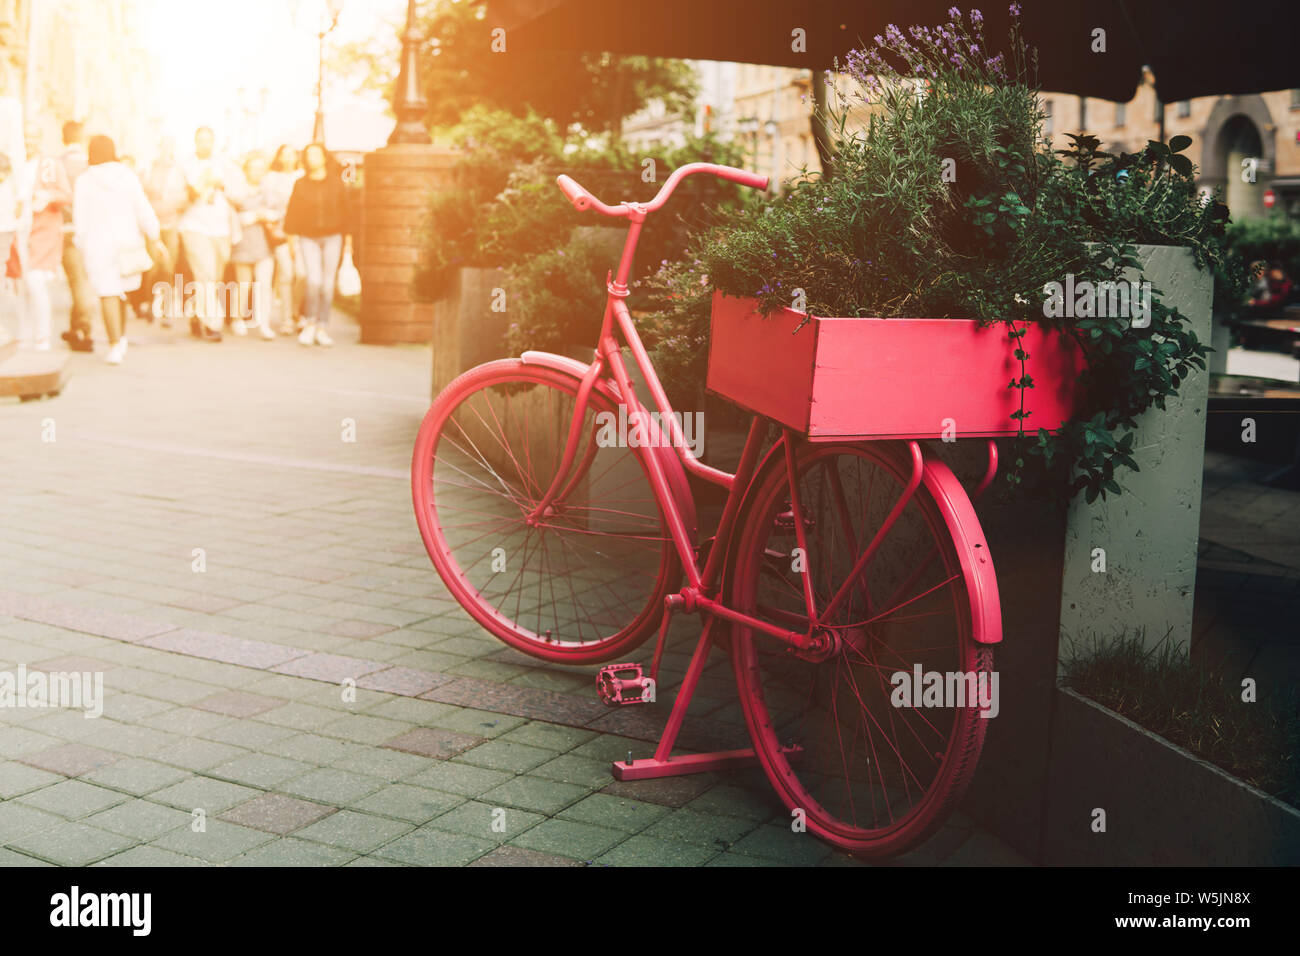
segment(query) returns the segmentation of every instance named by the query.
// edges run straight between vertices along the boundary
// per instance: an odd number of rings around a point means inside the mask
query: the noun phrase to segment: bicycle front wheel
[[[503,360],[479,366],[456,379],[437,398],[421,426],[413,455],[412,488],[417,521],[428,553],[449,591],[476,621],[501,640],[532,656],[566,665],[604,662],[622,655],[650,635],[662,614],[665,595],[680,586],[681,566],[645,465],[633,449],[599,441],[604,412],[617,417],[617,403],[602,386],[589,393],[577,455],[562,494],[541,518],[530,518],[556,473],[573,418],[579,381],[572,374],[515,360]]]
[[[826,647],[817,655],[800,655],[751,627],[733,627],[733,662],[746,719],[763,767],[787,808],[804,813],[807,829],[838,847],[871,858],[889,857],[914,847],[938,827],[961,796],[975,768],[988,720],[980,716],[980,688],[991,691],[992,649],[972,639],[972,584],[964,572],[957,548],[984,543],[958,540],[936,501],[937,473],[930,468],[894,524],[886,519],[911,477],[911,462],[894,448],[869,443],[806,447],[796,462],[800,515],[795,516],[785,462],[776,460],[756,487],[734,555],[731,602],[736,609],[798,633],[810,629],[802,571],[807,570]],[[877,541],[873,557],[832,615],[822,615],[872,541]],[[932,685],[936,673],[944,683],[971,691],[970,698],[959,703],[912,691]],[[806,554],[798,548],[795,521],[804,525]]]

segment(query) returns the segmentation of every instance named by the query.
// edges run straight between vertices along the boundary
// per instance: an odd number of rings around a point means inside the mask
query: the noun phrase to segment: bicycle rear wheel
[[[927,706],[927,700],[903,700],[901,686],[911,691],[916,672],[964,675],[964,688],[991,688],[992,648],[974,641],[971,593],[982,594],[964,572],[958,549],[985,545],[959,538],[969,523],[947,521],[936,499],[964,493],[945,467],[932,464],[907,505],[882,535],[874,556],[837,611],[822,623],[829,647],[818,655],[799,655],[754,629],[736,625],[733,630],[733,663],[747,722],[763,767],[785,805],[805,814],[807,829],[840,848],[873,858],[896,855],[919,844],[938,827],[964,791],[977,763],[987,725],[976,696],[961,706]],[[734,557],[730,604],[736,609],[797,632],[810,627],[800,567],[807,567],[819,617],[882,527],[912,474],[911,461],[879,443],[806,447],[797,460],[796,473],[807,551],[800,563],[789,482],[783,459],[775,460],[748,503]]]
[[[412,468],[412,491],[417,520],[428,553],[451,594],[487,631],[520,650],[547,661],[569,664],[603,662],[621,656],[652,633],[662,613],[665,594],[679,586],[682,569],[644,464],[632,448],[599,446],[597,414],[618,412],[613,396],[602,386],[592,390],[584,417],[583,436],[566,491],[546,517],[532,523],[527,518],[548,489],[557,470],[574,412],[579,379],[561,370],[504,359],[471,369],[448,386],[427,413],[416,440]]]

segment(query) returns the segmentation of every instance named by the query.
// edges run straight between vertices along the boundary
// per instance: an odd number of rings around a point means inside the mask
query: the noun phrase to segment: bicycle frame
[[[729,492],[711,546],[701,568],[698,552],[660,457],[646,448],[637,448],[686,576],[686,586],[667,596],[651,676],[655,680],[672,611],[704,614],[704,627],[653,758],[614,762],[613,773],[620,780],[633,780],[725,769],[758,761],[753,748],[673,757],[671,753],[712,646],[714,624],[719,620],[744,625],[788,645],[793,653],[817,658],[832,651],[838,638],[818,620],[828,620],[860,578],[879,546],[921,483],[925,459],[918,442],[909,441],[911,476],[897,502],[830,603],[819,612],[814,602],[811,571],[806,564],[801,573],[809,624],[806,631],[793,631],[732,609],[717,600],[724,564],[747,491],[760,470],[760,454],[768,422],[757,415],[752,419],[736,472],[730,473],[702,463],[688,448],[684,433],[627,308],[628,281],[640,233],[648,213],[662,206],[681,178],[693,172],[710,172],[756,186],[758,177],[725,167],[694,164],[676,170],[651,204],[624,203],[617,207],[604,205],[566,176],[559,177],[559,185],[578,209],[595,208],[606,215],[629,218],[629,228],[616,273],[607,275],[607,299],[594,358],[582,373],[572,419],[557,472],[526,521],[536,526],[551,514],[551,506],[577,484],[595,455],[590,447],[578,461],[589,397],[599,378],[612,376],[629,422],[652,422],[647,404],[638,397],[622,353],[626,346],[668,433],[669,441],[684,470]],[[801,515],[796,476],[796,434],[785,428],[765,461],[781,453],[790,487],[794,515]],[[523,354],[524,361],[564,366],[575,373],[580,366],[568,359],[537,352]],[[996,469],[996,447],[989,441],[990,465],[975,497],[987,487]],[[808,555],[806,531],[801,520],[793,521],[798,546]]]

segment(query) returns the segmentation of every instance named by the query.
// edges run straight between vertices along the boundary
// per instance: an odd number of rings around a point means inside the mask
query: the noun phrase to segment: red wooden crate
[[[958,438],[1016,435],[1017,422],[1009,417],[1019,406],[1019,390],[1007,386],[1022,373],[1004,326],[982,328],[973,320],[892,318],[812,318],[788,308],[765,317],[757,312],[757,301],[714,294],[707,386],[713,393],[815,439],[939,439],[950,418]],[[1082,352],[1070,338],[1031,324],[1022,341],[1030,356],[1025,368],[1036,384],[1025,391],[1026,431],[1055,430],[1072,415],[1077,377],[1084,367]]]

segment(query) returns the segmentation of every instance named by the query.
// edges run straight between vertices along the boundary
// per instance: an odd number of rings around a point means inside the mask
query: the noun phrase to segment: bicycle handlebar
[[[675,169],[653,200],[640,206],[643,212],[652,212],[664,205],[680,181],[687,176],[698,173],[709,173],[750,188],[767,189],[769,178],[732,167],[706,163],[692,163]],[[634,206],[625,202],[613,207],[602,202],[568,175],[562,174],[557,177],[557,185],[579,212],[592,207],[604,215],[614,217],[627,216]]]

